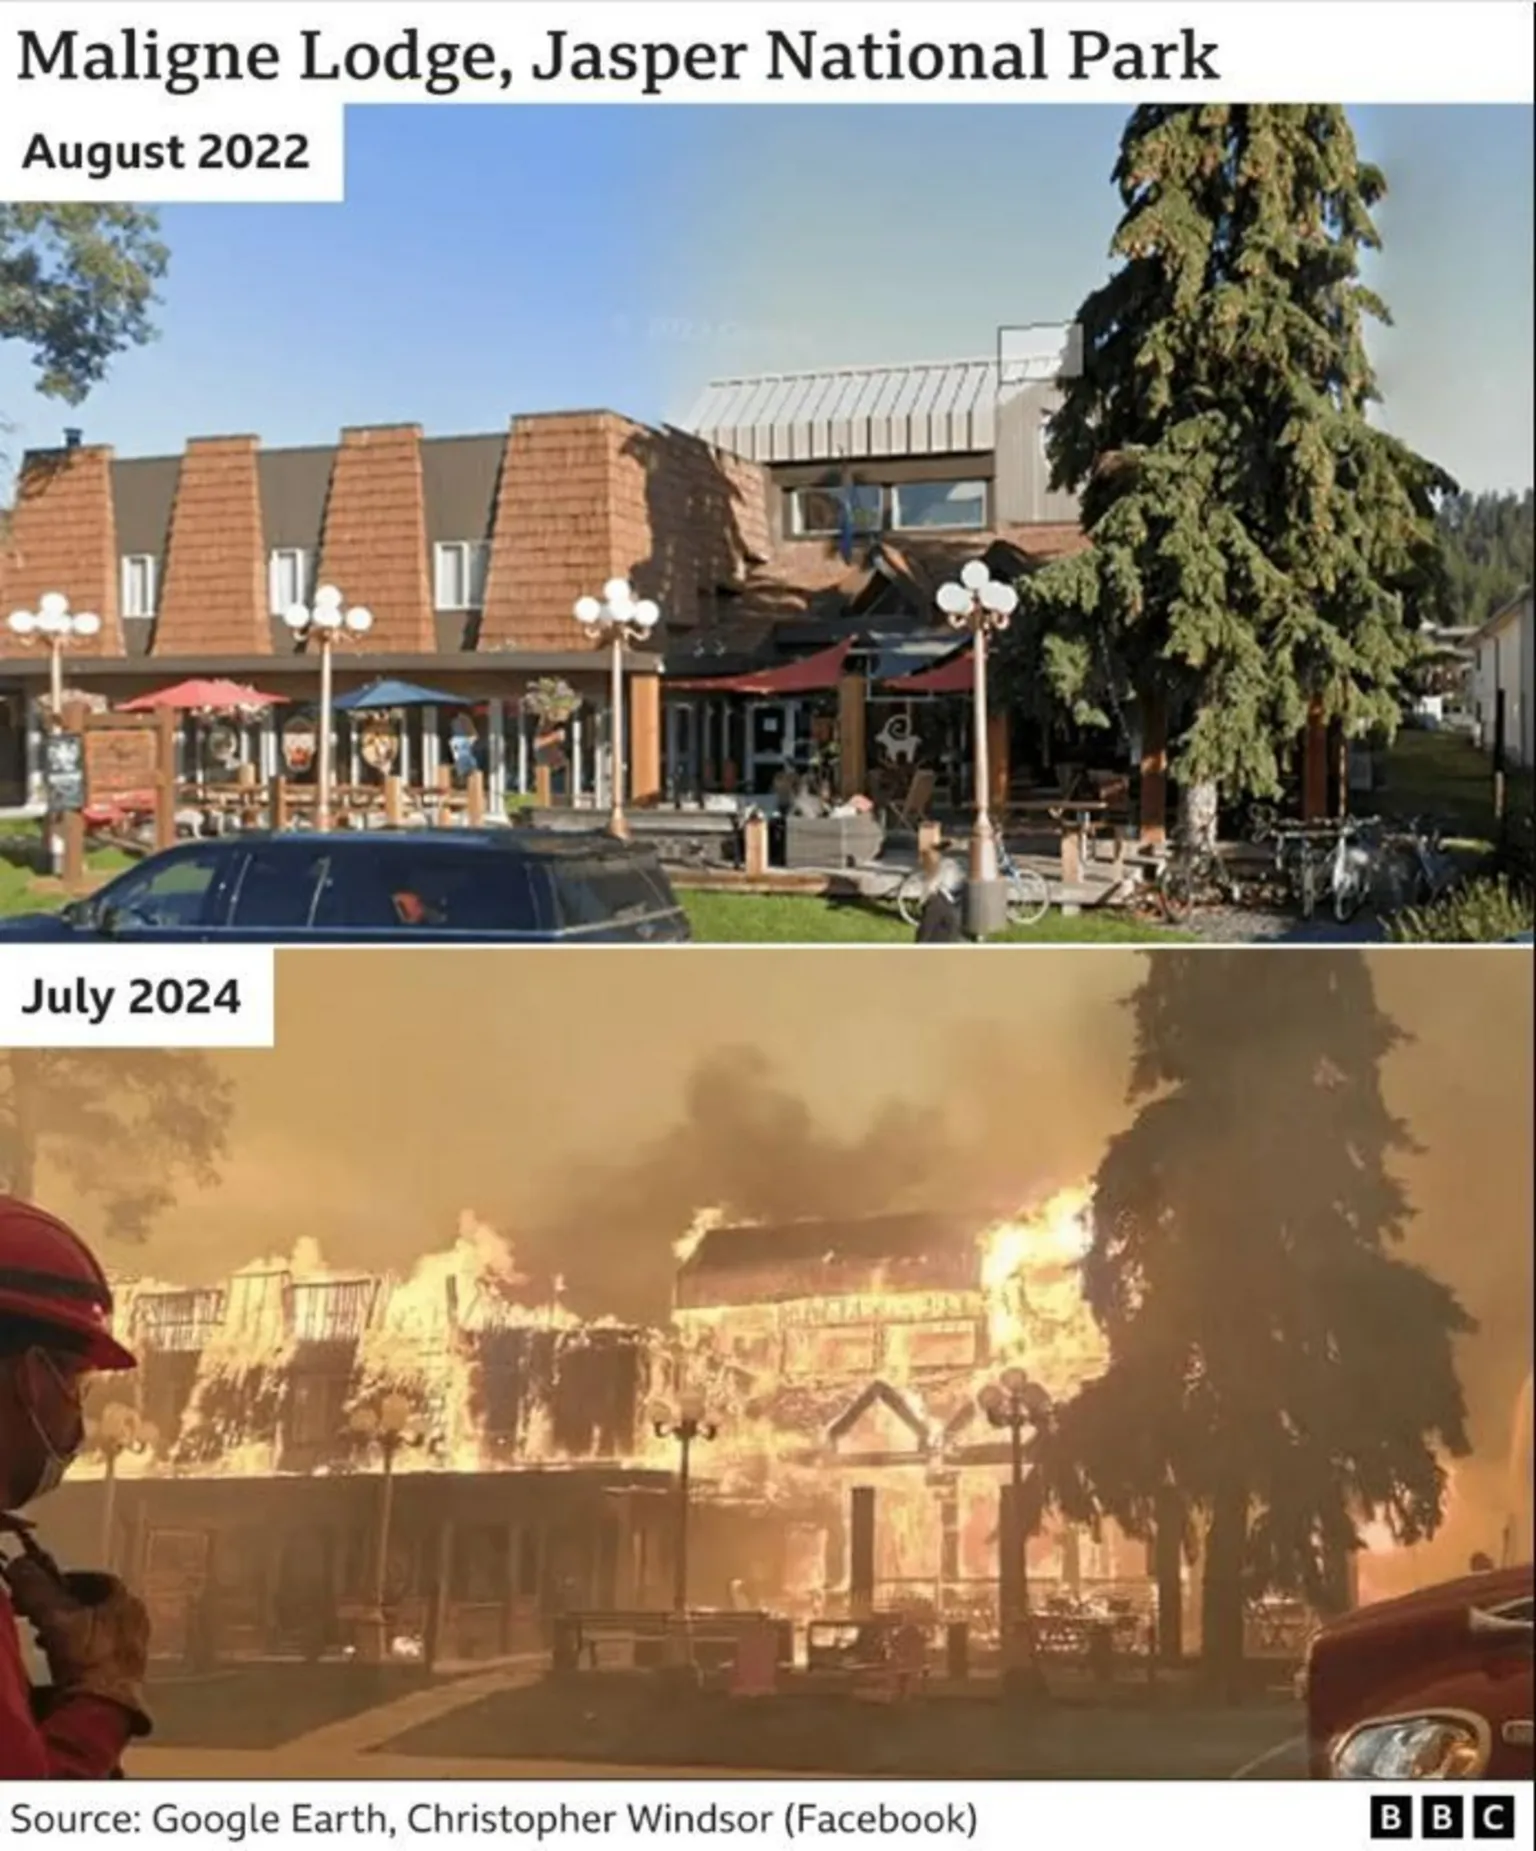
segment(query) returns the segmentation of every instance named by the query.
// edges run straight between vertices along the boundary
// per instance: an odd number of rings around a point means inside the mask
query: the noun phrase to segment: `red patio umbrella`
[[[149,712],[167,708],[178,711],[205,711],[226,712],[284,704],[287,697],[266,692],[223,678],[191,679],[120,704],[119,712]]]

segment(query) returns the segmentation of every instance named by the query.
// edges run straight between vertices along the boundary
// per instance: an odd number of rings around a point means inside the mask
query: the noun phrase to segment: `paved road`
[[[658,1779],[804,1779],[837,1777],[837,1769],[786,1772],[781,1742],[778,1769],[629,1764],[617,1759],[562,1760],[559,1731],[537,1757],[511,1757],[500,1751],[525,1732],[518,1712],[538,1674],[539,1660],[523,1659],[418,1689],[268,1748],[145,1746],[132,1750],[127,1768],[132,1777],[154,1779],[302,1778],[419,1780]],[[1228,1709],[1105,1710],[1088,1714],[1066,1703],[1019,1719],[1006,1762],[1015,1778],[1175,1778],[1292,1779],[1305,1777],[1305,1757],[1294,1708],[1283,1702]],[[887,1774],[866,1777],[898,1777],[901,1757]],[[942,1730],[932,1750],[943,1757]]]

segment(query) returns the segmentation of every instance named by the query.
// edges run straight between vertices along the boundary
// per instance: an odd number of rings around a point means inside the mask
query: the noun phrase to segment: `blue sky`
[[[13,426],[6,450],[53,442],[69,422],[127,455],[178,451],[187,435],[255,431],[271,444],[328,442],[342,424],[416,420],[433,434],[501,428],[514,412],[605,405],[642,418],[681,417],[709,378],[729,373],[989,354],[999,322],[1064,321],[1103,275],[1118,204],[1108,180],[1125,114],[1117,107],[1023,106],[983,108],[393,108],[349,112],[347,201],[343,206],[175,207],[163,213],[173,257],[155,346],[127,355],[78,413],[36,396],[24,354],[0,347],[0,410]],[[1524,486],[1532,479],[1532,110],[1414,107],[1355,111],[1363,151],[1386,168],[1392,191],[1379,216],[1388,247],[1370,278],[1392,304],[1396,326],[1373,342],[1387,397],[1383,420],[1474,488]]]

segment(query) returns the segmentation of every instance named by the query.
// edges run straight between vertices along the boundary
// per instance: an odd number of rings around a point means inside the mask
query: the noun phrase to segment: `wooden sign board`
[[[159,743],[155,726],[137,722],[130,725],[97,723],[90,725],[85,738],[85,762],[87,787],[93,798],[151,790],[156,784],[159,768]]]
[[[56,815],[80,811],[84,806],[86,794],[86,780],[81,734],[74,731],[62,731],[48,735],[45,741],[45,778],[50,812]]]

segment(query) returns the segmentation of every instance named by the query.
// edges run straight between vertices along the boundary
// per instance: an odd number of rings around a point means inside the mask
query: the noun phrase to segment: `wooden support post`
[[[636,672],[630,676],[628,687],[629,724],[628,729],[629,790],[628,802],[635,807],[653,806],[659,801],[662,791],[660,678],[656,673]]]
[[[917,834],[917,846],[920,857],[926,850],[938,850],[942,841],[943,833],[941,824],[934,819],[925,819],[919,822]]]
[[[867,684],[863,674],[844,674],[838,683],[838,749],[839,793],[844,800],[863,794],[868,780],[867,745]]]
[[[1167,812],[1167,699],[1161,690],[1149,690],[1142,695],[1142,749],[1140,767],[1139,827],[1141,840],[1150,845],[1159,845],[1166,840]]]
[[[288,823],[288,796],[286,780],[281,773],[271,779],[270,792],[270,827],[275,832],[285,829]]]
[[[76,809],[65,812],[58,820],[63,842],[62,875],[66,890],[74,895],[83,888],[85,873],[85,826],[83,813]],[[83,741],[88,721],[88,711],[83,702],[71,701],[65,704],[62,715],[64,731],[79,735]]]
[[[386,827],[397,828],[401,826],[404,811],[402,778],[397,774],[390,773],[384,780],[384,806]]]
[[[157,850],[169,847],[174,843],[176,831],[176,754],[177,716],[170,708],[160,708],[156,714],[155,793],[154,842]]]
[[[426,1628],[425,1654],[428,1669],[433,1670],[449,1654],[447,1649],[452,1643],[449,1634],[452,1613],[453,1523],[450,1517],[444,1516],[440,1521],[436,1537],[435,1570],[430,1589]]]
[[[466,814],[468,826],[477,828],[484,825],[486,813],[486,796],[484,775],[478,770],[470,772],[466,779]]]
[[[1335,720],[1329,724],[1327,737],[1329,791],[1329,815],[1335,818],[1344,818],[1349,812],[1349,745],[1342,721]]]
[[[1327,725],[1320,700],[1315,700],[1309,712],[1304,738],[1303,765],[1302,820],[1309,823],[1323,821],[1328,815],[1328,756]]]
[[[760,816],[753,816],[748,818],[744,826],[744,871],[749,879],[763,879],[769,871],[769,834],[766,820]]]
[[[1011,791],[1011,723],[1009,709],[992,709],[988,716],[988,767],[990,788],[987,794],[988,803],[999,824],[1005,819]]]
[[[1060,844],[1060,864],[1062,885],[1066,890],[1079,887],[1082,877],[1082,860],[1080,840],[1076,829],[1064,829]]]

